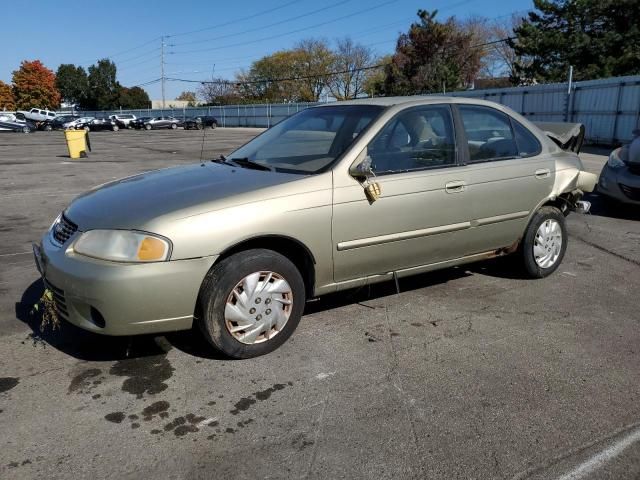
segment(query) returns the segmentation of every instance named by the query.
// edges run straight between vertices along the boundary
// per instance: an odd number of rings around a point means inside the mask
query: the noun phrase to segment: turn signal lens
[[[140,244],[137,255],[140,261],[152,261],[165,260],[167,251],[166,243],[159,239],[151,237],[145,237]]]

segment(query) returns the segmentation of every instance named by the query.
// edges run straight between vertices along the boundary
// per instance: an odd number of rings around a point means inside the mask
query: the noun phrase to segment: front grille
[[[78,226],[69,220],[65,215],[61,215],[56,223],[52,226],[52,236],[55,241],[61,246],[65,244],[74,233],[78,230]]]
[[[64,318],[68,318],[68,311],[64,291],[52,285],[49,281],[45,280],[44,282],[46,287],[51,291],[55,307],[57,312]]]
[[[627,198],[628,198],[633,201],[640,201],[640,188],[632,187],[623,184],[619,184],[620,188]]]

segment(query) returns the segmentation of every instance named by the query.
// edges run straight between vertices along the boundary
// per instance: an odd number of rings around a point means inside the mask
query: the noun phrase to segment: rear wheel
[[[177,130],[177,124],[173,123],[172,123],[170,128],[175,130],[176,128]]]
[[[21,130],[22,133],[29,133],[31,132],[31,128],[28,126],[23,126]]]
[[[211,126],[212,129],[215,129],[217,127],[217,123],[215,122],[213,122]]]
[[[554,272],[561,263],[565,253],[567,244],[567,234],[564,215],[555,207],[543,207],[535,213],[528,226],[521,247],[521,253],[526,272],[533,278],[543,278]]]
[[[301,274],[292,262],[285,257],[273,251],[262,249],[254,249],[235,254],[214,265],[204,281],[199,294],[199,303],[202,313],[199,324],[206,338],[216,349],[233,358],[250,358],[271,352],[284,343],[291,335],[299,323],[305,304],[305,289]]]

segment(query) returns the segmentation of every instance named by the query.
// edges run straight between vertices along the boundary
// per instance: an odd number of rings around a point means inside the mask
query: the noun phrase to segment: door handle
[[[539,169],[535,171],[535,176],[537,179],[541,179],[548,178],[550,175],[550,170],[545,168],[543,169]]]
[[[464,191],[467,184],[463,181],[452,181],[445,184],[445,191],[448,193],[459,193]]]

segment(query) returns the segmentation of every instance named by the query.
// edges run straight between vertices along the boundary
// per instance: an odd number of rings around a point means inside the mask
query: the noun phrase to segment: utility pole
[[[165,45],[164,40],[164,36],[162,36],[161,39],[161,80],[162,102],[162,108],[164,111],[165,105],[165,82],[164,63],[165,65],[164,56],[164,49]]]

